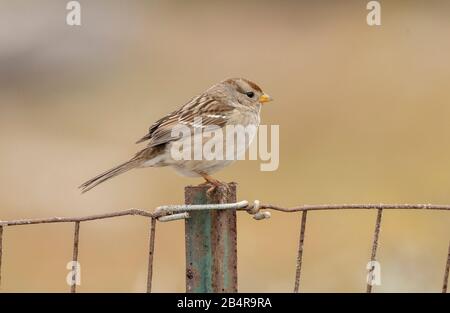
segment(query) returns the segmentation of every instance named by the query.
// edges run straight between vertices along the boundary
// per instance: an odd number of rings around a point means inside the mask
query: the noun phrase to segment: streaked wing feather
[[[214,125],[220,127],[222,127],[226,125],[229,113],[234,110],[233,106],[224,104],[210,96],[206,95],[202,95],[193,98],[181,108],[179,110],[175,111],[154,123],[149,129],[149,133],[138,141],[138,143],[149,140],[148,146],[152,147],[167,143],[171,141],[180,139],[172,136],[172,129],[178,125],[183,125],[194,129],[195,125],[194,124],[195,118],[201,118],[202,126]]]

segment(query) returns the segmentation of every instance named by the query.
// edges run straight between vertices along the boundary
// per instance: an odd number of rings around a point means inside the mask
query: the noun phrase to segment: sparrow
[[[194,177],[203,177],[206,183],[216,187],[223,184],[209,175],[217,172],[235,161],[238,154],[245,152],[250,144],[254,134],[248,134],[242,146],[233,151],[233,158],[218,158],[214,159],[184,158],[174,157],[173,149],[180,151],[180,147],[193,148],[196,136],[200,136],[198,131],[202,130],[210,134],[206,136],[202,135],[200,140],[203,145],[212,132],[219,131],[227,132],[229,126],[253,127],[255,129],[260,125],[260,113],[262,104],[269,102],[273,99],[267,94],[255,83],[245,78],[231,78],[222,81],[212,86],[202,93],[194,97],[177,110],[156,121],[149,129],[147,134],[135,143],[147,142],[146,147],[138,152],[129,160],[92,178],[79,186],[83,193],[89,190],[111,178],[135,168],[170,166],[183,176]],[[227,136],[216,136],[214,144],[224,143],[227,149]]]

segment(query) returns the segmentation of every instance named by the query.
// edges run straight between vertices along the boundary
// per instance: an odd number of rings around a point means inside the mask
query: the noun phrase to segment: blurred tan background
[[[0,1],[0,219],[88,215],[136,207],[153,210],[157,205],[183,203],[183,186],[202,182],[179,176],[169,168],[134,170],[80,196],[78,184],[130,157],[140,148],[133,142],[145,134],[151,123],[219,80],[239,75],[254,80],[276,99],[263,109],[263,124],[280,124],[280,168],[274,172],[260,172],[258,161],[242,161],[217,174],[218,179],[239,182],[239,198],[287,206],[324,203],[450,203],[450,58],[450,3],[446,1],[382,1],[382,27],[369,27],[366,23],[366,1],[192,1],[82,1],[82,27],[70,27],[65,24],[67,1]],[[389,211],[384,214],[379,249],[383,284],[374,291],[394,292],[440,291],[450,232],[450,212]],[[307,225],[301,291],[356,292],[365,291],[365,278],[376,213],[371,211],[310,212]],[[82,276],[79,291],[138,292],[145,291],[148,237],[148,221],[136,216],[81,224],[80,259]],[[300,215],[273,213],[271,221],[255,222],[247,213],[240,213],[238,223],[239,291],[270,292],[292,291]],[[73,224],[5,227],[2,291],[67,291],[65,266],[71,258]],[[158,223],[153,290],[161,292],[184,291],[184,222]]]

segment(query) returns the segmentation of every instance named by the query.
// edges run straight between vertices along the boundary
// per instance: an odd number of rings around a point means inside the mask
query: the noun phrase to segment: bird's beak
[[[269,102],[273,100],[272,97],[266,94],[262,94],[259,98],[259,102],[263,104],[264,103]]]

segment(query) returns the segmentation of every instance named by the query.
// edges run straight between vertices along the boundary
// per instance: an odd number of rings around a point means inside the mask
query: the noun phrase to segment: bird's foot
[[[211,195],[215,192],[221,190],[228,192],[229,191],[229,187],[227,183],[223,182],[220,181],[208,175],[204,174],[200,175],[205,179],[205,182],[200,185],[210,185],[211,187],[207,190],[207,194],[210,195]]]

